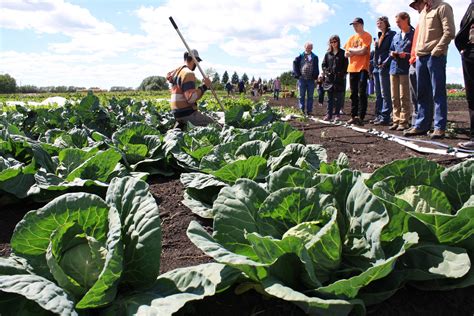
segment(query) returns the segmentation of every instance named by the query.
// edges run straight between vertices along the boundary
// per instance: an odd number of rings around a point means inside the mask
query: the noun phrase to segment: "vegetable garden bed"
[[[230,130],[217,138],[211,129],[205,133],[169,134],[161,140],[159,132],[139,124],[129,124],[109,140],[95,133],[94,139],[110,147],[112,140],[122,158],[110,149],[97,154],[108,155],[101,158],[109,161],[125,161],[129,173],[137,178],[145,171],[155,174],[148,178],[149,189],[159,208],[161,226],[161,258],[151,259],[161,261],[159,274],[164,276],[157,282],[156,289],[165,289],[165,283],[191,281],[175,269],[213,262],[216,258],[230,266],[215,265],[207,271],[197,268],[190,273],[206,275],[200,282],[204,283],[185,286],[188,292],[176,294],[169,288],[178,301],[166,301],[160,305],[174,310],[180,309],[171,305],[178,304],[180,295],[196,295],[197,301],[187,303],[178,313],[195,315],[299,315],[305,313],[290,301],[297,302],[300,307],[315,314],[326,309],[329,315],[340,312],[343,315],[353,308],[352,313],[364,313],[363,305],[356,294],[361,289],[362,297],[368,300],[379,300],[378,296],[391,298],[367,307],[367,313],[376,315],[471,315],[474,310],[474,285],[449,291],[421,291],[410,285],[403,287],[404,279],[428,282],[424,286],[456,288],[455,278],[450,286],[450,281],[442,279],[447,276],[463,277],[459,280],[470,284],[473,274],[466,265],[469,261],[466,251],[472,251],[472,226],[469,221],[456,226],[464,235],[457,235],[454,230],[446,231],[433,220],[433,214],[422,214],[448,205],[447,198],[433,198],[422,196],[419,198],[429,204],[412,201],[421,214],[416,214],[416,219],[433,229],[443,246],[421,227],[397,229],[392,222],[383,235],[382,246],[378,245],[373,233],[359,232],[370,250],[365,253],[355,239],[346,240],[344,265],[354,259],[360,263],[349,265],[344,269],[337,261],[342,260],[322,251],[323,259],[317,258],[310,264],[307,256],[320,252],[308,252],[299,246],[308,236],[305,230],[314,230],[314,238],[324,226],[324,231],[331,231],[333,237],[339,235],[336,231],[349,229],[353,234],[358,228],[353,222],[359,216],[348,211],[351,222],[345,224],[335,216],[345,209],[346,198],[360,204],[357,195],[367,196],[371,203],[377,203],[378,216],[386,216],[379,209],[386,208],[391,215],[399,213],[390,203],[396,200],[401,210],[408,206],[402,202],[414,189],[425,192],[425,185],[447,195],[454,211],[472,212],[469,200],[472,200],[472,181],[465,183],[469,177],[464,170],[472,171],[471,164],[442,174],[445,167],[455,166],[461,160],[438,155],[421,155],[391,142],[361,134],[342,127],[328,126],[308,121],[295,120],[290,125],[304,133],[306,144],[321,144],[322,147],[298,144],[302,139],[300,134],[278,124],[269,133],[267,129],[259,129],[253,135]],[[91,311],[95,314],[124,312],[126,305],[131,311],[139,301],[146,306],[151,302],[138,289],[147,271],[140,271],[133,258],[133,251],[139,252],[152,245],[146,239],[145,221],[131,226],[130,215],[141,219],[140,209],[134,210],[134,204],[150,207],[151,196],[145,194],[143,183],[132,178],[123,178],[121,181],[114,180],[106,194],[102,185],[111,180],[105,176],[99,181],[84,180],[90,192],[91,185],[103,197],[110,208],[109,216],[113,216],[115,207],[124,221],[122,226],[124,249],[124,276],[120,281],[119,296],[109,308]],[[29,190],[46,201],[40,203],[17,203],[4,206],[0,220],[0,254],[9,256],[9,244],[14,227],[27,211],[43,207],[50,198],[51,190],[78,190],[79,183],[66,173],[63,167],[72,165],[65,157],[68,153],[53,159],[51,166],[43,161],[42,164],[50,171],[47,173],[42,170],[40,190]],[[240,203],[257,203],[264,220],[261,233],[248,230],[252,226],[228,211]],[[415,278],[410,269],[424,269],[418,260],[424,256],[418,255],[427,249],[436,253],[433,258],[444,248],[448,256],[436,272],[424,272]],[[249,252],[245,264],[240,256],[238,247],[229,244],[221,227],[231,227],[229,234],[240,240],[249,238],[259,258]],[[27,223],[35,217],[32,215],[16,229],[17,252],[28,251],[25,247],[28,234],[34,235],[35,226]],[[465,102],[450,103],[450,121],[456,121],[456,128],[466,127]],[[216,276],[211,273],[217,267],[231,280],[226,286],[216,283],[214,291],[220,293],[203,298],[201,291],[209,291],[207,282],[214,283]],[[259,242],[268,246],[279,245],[292,248],[287,254],[270,254],[279,258],[273,262],[260,252]],[[286,198],[296,199],[294,203],[302,203],[302,214],[290,219],[283,217],[275,222],[273,210],[292,212],[292,203],[285,202]],[[54,145],[77,144],[83,140],[81,133],[75,130],[71,139],[66,135],[60,135]],[[254,123],[269,125],[264,122],[269,117],[264,111],[237,123],[249,127]],[[393,171],[401,168],[409,174],[418,174],[419,176],[405,179],[409,185],[392,183],[388,176],[391,172],[399,181],[404,178]],[[410,160],[407,164],[390,169],[390,162],[419,156],[440,164],[438,167],[423,160]],[[73,226],[64,226],[64,232],[54,232],[51,238],[58,239],[80,228]],[[363,175],[347,171],[347,163],[351,169],[373,174],[363,185],[362,181],[354,181]],[[330,284],[328,278],[340,277],[340,283],[348,282],[344,277],[351,277],[352,287]],[[231,285],[235,281],[239,268],[251,277],[242,283]],[[151,144],[166,143],[166,157],[152,148]],[[137,234],[146,240],[143,246],[127,244]],[[285,99],[275,104],[277,106],[293,106],[295,99]],[[444,141],[452,145],[466,137],[460,134]],[[223,187],[211,213],[208,202]],[[91,294],[80,301],[89,308],[94,305]],[[366,280],[364,268],[360,272],[353,269],[360,264],[373,274]],[[182,203],[205,217],[220,214],[217,221],[198,216]],[[288,262],[293,262],[302,275],[293,275]],[[31,267],[10,266],[7,270],[30,271]],[[147,292],[151,300],[158,302],[160,299],[157,292]],[[65,168],[71,173],[86,176],[92,173]],[[459,198],[449,190],[452,185],[462,184],[457,191]],[[235,158],[240,155],[253,163],[250,166]],[[316,204],[306,204],[304,196],[312,196]],[[394,287],[380,287],[387,280],[395,283]],[[293,255],[297,253],[306,266],[303,268]],[[111,176],[119,171],[123,177],[127,176],[123,168],[112,171]],[[453,216],[436,214],[442,220],[451,220]],[[439,283],[433,282],[433,275],[443,275]],[[372,205],[362,211],[375,215]],[[383,247],[387,257],[374,254]],[[80,153],[88,159],[97,152]],[[354,186],[352,195],[342,185]],[[318,267],[314,276],[309,267],[312,264]],[[211,184],[211,191],[200,191],[205,189],[204,183]],[[90,199],[90,196],[71,195],[78,199]],[[141,135],[147,135],[147,142],[140,144]],[[107,248],[110,251],[114,249],[107,236]],[[240,193],[248,189],[249,201]],[[314,220],[304,220],[324,210]],[[291,245],[283,241],[301,238]],[[128,188],[143,188],[132,194]],[[387,293],[400,287],[393,297]],[[243,175],[254,180],[237,180]],[[315,108],[317,115],[322,115],[323,109]],[[53,179],[53,187],[46,186],[47,181]],[[396,267],[395,272],[384,279],[383,277]],[[238,117],[238,111],[230,111],[231,116]],[[146,118],[149,122],[157,118],[154,115]],[[205,178],[195,171],[206,171]],[[50,203],[43,208],[52,212]],[[372,264],[363,261],[371,256]],[[264,290],[273,296],[259,294]],[[288,301],[277,298],[288,295]],[[286,287],[288,283],[299,292]],[[372,277],[379,281],[369,284]],[[278,262],[284,262],[285,266],[278,267]],[[157,312],[156,306],[147,311]],[[214,228],[219,234],[211,236]],[[403,264],[409,273],[404,275]],[[48,266],[56,264],[48,259]],[[0,296],[0,304],[7,302]],[[99,239],[104,237],[100,234],[93,237]],[[358,252],[350,254],[349,248]],[[8,128],[14,135],[15,128]],[[274,276],[285,282],[275,281]],[[377,228],[369,225],[369,231]],[[307,294],[313,298],[301,298]],[[55,148],[47,147],[50,153]],[[310,288],[319,288],[313,293]],[[268,180],[266,175],[270,174],[272,179]],[[31,261],[36,273],[35,262]],[[339,156],[344,151],[347,156]],[[325,241],[331,243],[326,235]],[[126,201],[138,201],[132,204]]]

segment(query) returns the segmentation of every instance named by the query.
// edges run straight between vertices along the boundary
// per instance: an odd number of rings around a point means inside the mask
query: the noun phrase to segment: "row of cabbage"
[[[26,314],[144,314],[167,315],[180,310],[187,302],[214,295],[238,283],[240,290],[255,289],[263,294],[295,303],[308,314],[364,314],[366,306],[385,300],[408,282],[420,288],[446,290],[474,285],[474,271],[470,268],[474,255],[474,164],[471,159],[448,169],[423,159],[397,161],[381,168],[371,175],[348,169],[348,158],[342,154],[336,162],[328,163],[325,149],[316,145],[304,145],[303,134],[279,122],[267,126],[248,130],[231,127],[194,128],[185,133],[173,129],[165,134],[138,133],[129,138],[129,145],[120,147],[118,138],[85,129],[62,134],[47,143],[14,142],[20,157],[28,157],[45,170],[50,162],[46,157],[58,143],[70,141],[69,136],[85,132],[96,144],[88,147],[101,153],[115,151],[119,153],[121,166],[104,183],[105,194],[73,193],[61,195],[39,210],[28,213],[16,228],[11,242],[14,255],[0,261],[1,310],[14,312],[20,310]],[[182,171],[181,179],[186,188],[185,203],[198,215],[214,219],[212,236],[195,221],[188,228],[189,239],[217,263],[175,270],[159,276],[161,236],[158,208],[139,172],[153,173],[153,170]],[[143,152],[143,139],[161,136],[149,149],[160,147],[162,158],[133,167],[132,158]],[[63,165],[54,163],[70,160],[52,156],[51,161],[56,170],[65,170]],[[101,168],[89,166],[90,175]],[[111,160],[111,155],[102,157],[96,161]],[[244,114],[238,109],[234,118]],[[136,128],[150,128],[145,123]]]
[[[158,100],[154,102],[150,100],[137,100],[129,97],[118,99],[114,97],[108,99],[90,94],[80,100],[66,100],[65,105],[33,106],[16,105],[0,107],[0,122],[7,122],[18,127],[28,137],[36,139],[51,129],[70,130],[76,127],[83,127],[100,133],[109,137],[120,128],[130,122],[143,122],[148,125],[156,127],[163,133],[174,126],[175,120],[169,109],[169,102],[165,100]],[[249,128],[264,125],[276,119],[277,115],[271,110],[266,102],[257,102],[244,98],[229,98],[222,101],[226,110],[226,124],[238,127]],[[200,110],[215,118],[219,119],[215,112],[219,107],[210,103],[208,98],[204,98],[199,105]]]
[[[474,285],[474,272],[471,266],[474,258],[474,199],[473,189],[474,161],[466,161],[447,169],[425,159],[414,158],[394,162],[369,175],[347,169],[342,164],[321,164],[319,170],[289,166],[273,171],[261,182],[243,178],[221,188],[211,210],[214,223],[212,236],[195,221],[188,228],[189,239],[217,262],[193,267],[177,269],[159,276],[161,236],[158,208],[144,181],[131,177],[116,178],[109,184],[105,199],[89,193],[68,193],[55,199],[39,210],[28,213],[15,229],[11,242],[14,254],[9,258],[0,260],[0,307],[6,312],[21,311],[25,314],[51,314],[72,315],[93,313],[99,315],[125,314],[168,315],[178,311],[188,302],[217,294],[239,283],[239,292],[254,289],[265,295],[292,302],[309,314],[346,315],[350,313],[364,315],[366,306],[378,303],[388,298],[407,283],[425,290],[450,290]]]
[[[366,306],[376,304],[388,298],[407,283],[424,290],[450,290],[474,285],[474,186],[474,160],[469,160],[449,168],[445,168],[422,158],[394,161],[371,174],[365,174],[345,168],[343,164],[322,165],[316,174],[312,169],[286,166],[270,174],[263,183],[241,178],[232,185],[219,184],[219,179],[202,174],[183,174],[181,178],[187,189],[196,198],[220,191],[207,214],[214,219],[212,236],[198,222],[192,222],[188,229],[188,236],[195,245],[216,261],[241,271],[247,278],[247,287],[256,289],[265,294],[295,303],[309,314],[345,315],[349,313],[364,314]]]
[[[200,170],[199,163],[216,145],[231,142],[236,145],[236,139],[241,143],[258,139],[264,141],[272,139],[281,147],[293,141],[303,142],[302,133],[294,130],[289,125],[280,123],[269,124],[278,117],[268,106],[258,105],[250,112],[245,112],[243,107],[235,106],[226,115],[224,128],[216,126],[186,133],[171,129],[160,123],[156,125],[145,117],[135,117],[112,133],[105,134],[85,124],[86,118],[69,130],[64,128],[54,128],[46,130],[35,138],[30,136],[32,129],[26,128],[28,119],[17,112],[11,112],[9,117],[0,119],[0,194],[0,205],[14,202],[18,199],[30,198],[39,201],[46,201],[67,191],[105,192],[110,181],[115,177],[132,176],[143,179],[152,174],[169,175],[189,169]],[[242,126],[265,125],[256,131],[233,127],[233,125]],[[90,96],[81,101],[81,105],[91,102],[94,106],[88,105],[91,113],[95,105],[91,100],[96,100],[94,96]],[[180,163],[184,156],[187,163]],[[66,119],[69,113],[63,113]]]
[[[216,145],[231,143],[235,152],[243,143],[272,141],[273,155],[283,153],[286,144],[304,141],[302,133],[293,129],[287,124],[277,123],[249,130],[229,126],[192,129],[185,133],[178,130],[171,130],[164,134],[146,122],[132,121],[108,136],[83,124],[68,131],[57,128],[47,130],[36,139],[29,138],[23,124],[14,125],[15,120],[3,119],[0,134],[0,182],[1,202],[5,204],[29,198],[39,201],[52,201],[42,208],[28,213],[17,226],[11,240],[12,256],[0,259],[0,305],[2,312],[43,315],[54,314],[67,315],[97,313],[105,314],[142,312],[164,315],[173,313],[188,301],[202,298],[227,288],[241,275],[239,271],[217,263],[173,271],[158,277],[161,251],[161,234],[158,208],[144,181],[140,180],[150,174],[168,175],[185,170],[213,172],[212,167],[200,167],[200,162],[215,159],[207,157]],[[258,106],[247,115],[242,107],[234,107],[226,116],[226,122],[239,126],[267,124],[276,117],[270,109]],[[136,303],[123,305],[124,299],[134,294],[140,297]],[[238,153],[228,152],[236,161],[246,158]],[[16,122],[25,122],[16,112]],[[263,166],[259,164],[259,173],[263,172]],[[215,168],[216,175],[223,172]]]

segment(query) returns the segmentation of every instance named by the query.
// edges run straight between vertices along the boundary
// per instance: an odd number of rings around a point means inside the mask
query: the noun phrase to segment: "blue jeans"
[[[299,108],[304,112],[312,112],[313,106],[313,98],[315,87],[315,81],[312,79],[299,79],[298,82],[298,87],[300,96],[299,99]],[[305,107],[305,101],[307,95],[307,102]]]
[[[411,64],[409,68],[409,74],[410,92],[410,96],[412,104],[412,114],[411,125],[415,127],[417,112],[418,112],[417,105],[417,81],[416,68],[416,64]]]
[[[390,78],[389,69],[387,66],[386,68],[377,70],[379,71],[374,73],[375,89],[376,95],[376,99],[375,116],[377,120],[380,120],[386,123],[390,121],[390,117],[392,110],[391,90],[390,85]]]
[[[332,118],[334,112],[334,115],[339,115],[344,103],[345,95],[345,91],[333,91],[333,89],[327,91],[328,95],[327,115],[331,118]]]
[[[433,102],[434,104],[434,129],[445,131],[447,122],[447,103],[446,80],[446,55],[436,57],[428,55],[417,58],[417,85],[418,111],[415,126],[418,129],[424,131],[430,130],[433,118]]]

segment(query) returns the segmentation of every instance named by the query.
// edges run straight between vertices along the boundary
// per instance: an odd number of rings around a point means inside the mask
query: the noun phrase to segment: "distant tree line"
[[[452,83],[448,83],[447,85],[446,83],[446,87],[448,90],[453,89],[461,89],[459,90],[463,89],[463,85],[459,84]]]
[[[53,86],[39,87],[32,85],[26,85],[18,86],[15,79],[8,74],[0,74],[0,94],[17,93],[69,93],[81,91],[85,91],[90,89],[95,90],[102,90],[98,88],[90,88],[71,86]],[[217,90],[223,90],[226,83],[230,81],[232,84],[236,85],[241,80],[246,84],[250,84],[248,75],[245,73],[240,77],[235,70],[231,77],[227,71],[225,70],[221,77],[214,68],[210,68],[205,71],[206,75],[212,80],[213,88]],[[149,76],[144,79],[136,90],[145,91],[153,91],[168,90],[169,86],[165,77],[159,76]],[[281,73],[279,77],[283,86],[295,87],[297,81],[293,76],[291,71]],[[121,92],[122,91],[132,91],[136,89],[131,87],[119,86],[112,86],[109,91]],[[447,83],[447,89],[463,89],[463,84]],[[255,77],[252,77],[251,82],[255,81]]]

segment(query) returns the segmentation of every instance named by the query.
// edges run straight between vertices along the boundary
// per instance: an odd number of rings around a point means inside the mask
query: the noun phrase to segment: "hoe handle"
[[[205,74],[190,48],[179,30],[177,25],[172,17],[170,15],[169,19],[179,36],[183,42],[189,54],[192,58],[193,60],[200,72],[204,79],[206,77]],[[222,111],[225,111],[223,106],[220,101],[216,93],[211,85],[209,88],[220,107],[221,107]]]

